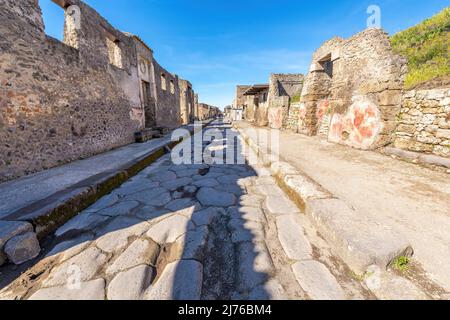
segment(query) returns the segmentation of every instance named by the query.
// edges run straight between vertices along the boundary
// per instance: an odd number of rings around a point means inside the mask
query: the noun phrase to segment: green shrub
[[[410,88],[421,83],[443,76],[450,76],[450,62],[449,58],[450,44],[450,7],[448,7],[436,15],[409,29],[398,33],[391,37],[391,42],[395,52],[404,56],[408,59],[408,66],[409,70],[405,80],[405,87]]]
[[[296,94],[298,95],[294,95],[291,99],[291,103],[297,103],[301,102],[301,94]]]
[[[403,256],[396,258],[392,263],[392,267],[396,270],[401,272],[405,272],[409,270],[410,264],[410,260],[408,257]]]

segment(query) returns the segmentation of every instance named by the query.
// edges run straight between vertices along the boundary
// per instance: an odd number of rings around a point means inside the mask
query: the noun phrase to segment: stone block
[[[414,134],[416,130],[416,127],[413,125],[400,124],[397,128],[397,133],[401,133]]]
[[[4,248],[4,251],[10,261],[15,264],[18,265],[33,259],[39,255],[41,249],[36,234],[33,232],[27,232],[27,233],[16,236],[10,239],[6,244]]]
[[[25,233],[32,232],[33,230],[33,226],[29,223],[25,222],[11,221],[0,221],[0,250],[1,252],[3,248],[7,241],[8,241],[15,236],[18,235]]]
[[[203,277],[203,267],[201,263],[191,260],[181,260],[168,264],[164,269],[160,277],[147,291],[144,299],[153,300],[200,300],[201,296]]]
[[[380,107],[382,119],[385,120],[395,120],[399,114],[401,110],[401,108],[400,106],[396,106],[390,105],[388,106],[382,106]]]
[[[107,296],[108,300],[137,300],[142,299],[146,291],[150,287],[151,282],[155,275],[155,272],[153,268],[145,265],[141,265],[127,271],[119,273],[110,283],[108,287],[108,291]]]
[[[324,189],[314,181],[308,177],[299,174],[297,175],[287,176],[284,178],[284,182],[287,188],[289,188],[293,195],[297,197],[300,202],[304,202],[308,199],[316,199],[327,198],[331,197],[330,193]]]
[[[393,105],[400,105],[402,100],[402,95],[400,90],[385,90],[379,94],[379,104],[384,106]]]
[[[71,232],[76,232],[87,231],[92,229],[98,226],[108,220],[109,217],[88,212],[86,213],[83,212],[78,215],[70,220],[56,231],[55,234],[56,237],[61,237],[65,234]]]
[[[439,129],[438,131],[437,129],[436,137],[439,138],[450,139],[450,130],[443,129]]]
[[[241,292],[249,291],[258,286],[263,284],[269,280],[275,271],[272,259],[265,244],[259,242],[255,243],[245,242],[238,245],[238,259],[239,263],[238,282],[238,290]]]
[[[335,253],[339,255],[344,262],[357,274],[364,274],[370,266],[376,265],[385,270],[391,262],[396,258],[400,256],[412,256],[413,250],[410,244],[401,233],[388,227],[370,217],[362,212],[358,212],[352,209],[344,202],[338,199],[321,199],[319,200],[310,200],[306,201],[306,212],[322,235],[330,245]]]
[[[144,239],[137,239],[106,269],[106,273],[110,275],[130,269],[142,264],[151,265],[155,265],[160,250],[158,245],[154,242],[150,240]]]
[[[148,238],[149,237],[159,244],[163,245],[175,242],[180,236],[195,228],[193,224],[190,219],[184,216],[177,214],[165,219],[151,227],[147,233]]]
[[[419,161],[430,164],[447,167],[448,168],[450,168],[450,159],[434,155],[424,154],[419,156]]]
[[[278,237],[281,244],[286,254],[290,259],[299,261],[304,260],[311,259],[312,255],[312,248],[308,240],[305,235],[304,229],[298,222],[293,215],[288,215],[286,216],[281,216],[277,217],[276,222],[278,233]]]
[[[197,194],[197,198],[203,206],[221,206],[226,207],[234,205],[236,202],[236,196],[230,193],[216,190],[208,187],[202,187]]]
[[[67,286],[69,280],[68,275],[74,275],[82,282],[86,282],[92,280],[95,276],[103,267],[108,260],[108,257],[100,250],[96,248],[88,248],[88,249],[59,265],[54,268],[46,279],[42,283],[43,287]]]
[[[408,150],[409,149],[411,144],[413,143],[411,139],[408,139],[404,137],[400,138],[396,138],[394,144],[395,147],[400,149],[404,149]]]
[[[265,204],[270,213],[274,215],[280,215],[291,214],[299,212],[299,210],[297,206],[284,195],[280,196],[270,196],[266,198],[266,200]]]
[[[83,300],[87,301],[98,300],[105,300],[105,279],[98,279],[93,281],[85,282],[81,283],[79,287],[71,288],[65,286],[49,288],[40,289],[29,298],[29,300],[43,300],[47,301],[62,300]]]

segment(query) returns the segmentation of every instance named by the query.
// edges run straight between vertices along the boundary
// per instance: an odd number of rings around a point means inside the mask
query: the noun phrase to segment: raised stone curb
[[[379,224],[368,217],[350,208],[342,201],[338,199],[319,199],[307,201],[306,206],[306,212],[312,219],[316,227],[319,231],[333,246],[334,251],[358,274],[364,274],[370,266],[375,265],[380,267],[386,269],[395,258],[401,256],[411,256],[413,252],[412,248],[408,242],[403,237],[384,226]]]
[[[29,232],[24,234],[16,236],[9,240],[6,244],[4,250],[9,260],[10,261],[15,264],[18,265],[30,260],[38,256],[40,252],[40,247],[39,242],[34,232]]]
[[[252,148],[266,167],[270,168],[271,173],[276,179],[278,184],[289,196],[301,210],[305,211],[316,227],[322,234],[338,256],[356,273],[364,274],[371,265],[376,265],[385,270],[391,262],[396,258],[403,255],[412,255],[413,250],[408,241],[394,231],[382,226],[376,221],[352,209],[345,203],[335,197],[316,182],[296,168],[287,163],[278,160],[276,156],[267,154],[267,148],[259,146],[238,125],[234,124],[234,128],[238,130],[246,143]]]
[[[44,199],[41,199],[23,208],[4,216],[0,221],[0,262],[5,259],[2,254],[4,243],[2,243],[2,226],[11,223],[28,223],[30,231],[33,231],[33,225],[37,236],[41,240],[51,234],[80,212],[88,208],[98,200],[120,186],[129,179],[134,176],[166,154],[168,149],[172,149],[184,139],[189,136],[186,136],[178,141],[168,142],[151,151],[147,154],[125,164],[116,170],[105,172],[89,178],[74,185],[67,189],[56,193]],[[203,127],[206,127],[212,120],[203,122]],[[190,129],[190,135],[196,134],[195,129]]]
[[[445,167],[450,169],[450,159],[442,157],[436,155],[419,153],[418,152],[408,151],[396,148],[391,147],[387,147],[383,149],[382,148],[382,152],[387,155],[395,156],[400,158],[409,160],[415,162]]]

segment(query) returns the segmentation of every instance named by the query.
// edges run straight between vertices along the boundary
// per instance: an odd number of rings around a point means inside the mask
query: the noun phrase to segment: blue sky
[[[119,30],[126,31],[139,35],[154,51],[157,61],[171,72],[191,81],[202,102],[223,107],[233,101],[236,84],[267,83],[270,73],[307,73],[312,53],[325,41],[335,36],[348,37],[366,28],[367,12],[368,5],[375,4],[380,6],[382,15],[381,19],[382,27],[391,34],[414,25],[438,12],[448,5],[448,0],[340,0],[306,1],[302,0],[117,0],[88,0],[86,1]],[[47,34],[61,39],[63,30],[63,11],[50,0],[39,0],[43,11]]]

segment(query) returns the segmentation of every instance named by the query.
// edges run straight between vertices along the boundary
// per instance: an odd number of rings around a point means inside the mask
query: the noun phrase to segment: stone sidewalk
[[[21,264],[36,257],[40,250],[39,241],[50,235],[59,227],[81,211],[128,180],[146,167],[160,158],[180,142],[182,138],[187,138],[200,128],[212,121],[207,119],[203,124],[182,126],[177,141],[173,141],[171,132],[162,138],[139,144],[132,144],[89,158],[77,161],[9,182],[0,185],[0,267],[8,260],[16,264]]]
[[[12,181],[0,184],[0,219],[17,211],[35,202],[46,198],[62,190],[67,189],[89,178],[94,177],[105,172],[114,171],[119,169],[125,165],[150,153],[166,145],[170,142],[170,134],[162,138],[151,140],[145,143],[139,144],[132,144],[98,155],[44,171]]]
[[[264,167],[241,164],[211,164],[173,165],[168,154],[58,229],[36,264],[0,291],[0,299],[133,299],[224,299],[228,300],[303,299],[372,299],[376,298],[361,283],[349,275],[343,263],[331,253],[330,249],[299,210],[285,195]],[[198,148],[212,150],[232,148],[227,142],[224,146],[222,138],[200,146],[193,146],[192,153]],[[213,130],[224,131],[227,127],[216,124]]]
[[[378,153],[362,151],[289,132],[280,132],[280,160],[289,164],[296,168],[361,215],[361,219],[365,218],[377,225],[387,227],[408,241],[414,249],[414,260],[422,271],[418,282],[424,281],[423,285],[437,286],[437,290],[447,294],[450,290],[450,255],[448,254],[450,246],[450,180],[448,174],[435,171],[412,164],[396,160]],[[257,128],[246,122],[241,122],[234,125],[245,134],[252,135],[269,130],[268,128]]]

